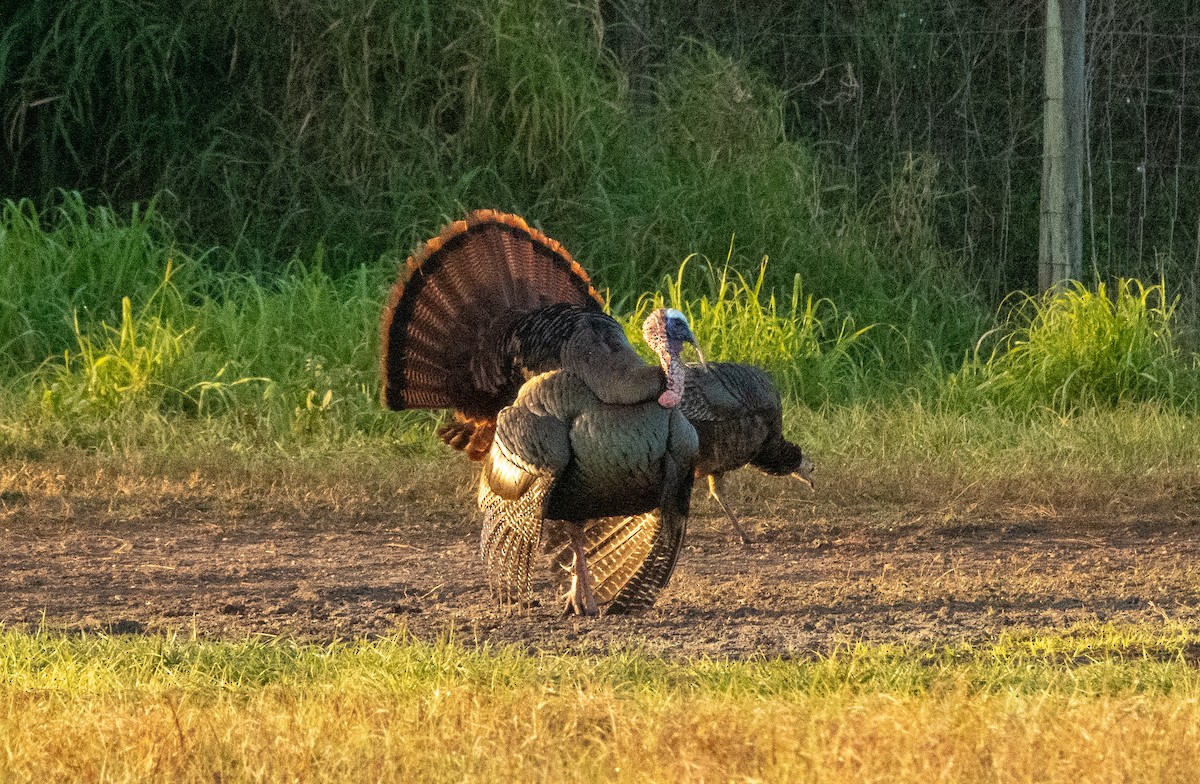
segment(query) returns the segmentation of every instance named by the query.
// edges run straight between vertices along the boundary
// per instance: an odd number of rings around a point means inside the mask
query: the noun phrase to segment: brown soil
[[[0,626],[138,633],[169,631],[221,638],[281,634],[306,639],[358,638],[406,631],[427,640],[452,632],[462,642],[523,643],[538,649],[603,650],[632,646],[669,655],[774,656],[821,650],[852,640],[923,643],[989,639],[1005,630],[1064,627],[1087,621],[1129,622],[1200,621],[1200,529],[1195,508],[1155,519],[1124,513],[1121,520],[1073,519],[1052,513],[989,516],[977,509],[948,523],[907,511],[840,515],[837,503],[795,494],[794,485],[744,472],[729,494],[757,539],[751,547],[735,542],[716,505],[697,492],[689,538],[676,575],[653,610],[630,618],[562,619],[549,591],[542,606],[515,616],[497,610],[487,591],[477,552],[477,528],[469,479],[462,468],[438,465],[408,479],[408,486],[365,491],[361,485],[333,481],[290,487],[280,480],[208,481],[196,474],[181,480],[84,464],[67,467],[0,464]]]

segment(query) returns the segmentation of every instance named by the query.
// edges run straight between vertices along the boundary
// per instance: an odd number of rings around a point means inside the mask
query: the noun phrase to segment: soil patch
[[[735,541],[717,506],[697,493],[688,541],[673,581],[652,610],[629,618],[563,619],[547,585],[543,604],[517,616],[498,610],[488,592],[477,552],[478,529],[468,477],[414,478],[409,486],[363,495],[360,489],[220,486],[196,477],[180,480],[104,473],[77,482],[43,468],[18,481],[10,465],[0,498],[0,625],[26,629],[43,627],[122,634],[173,632],[225,639],[265,633],[323,641],[407,632],[429,640],[452,632],[460,642],[519,643],[537,649],[607,651],[631,646],[671,656],[794,656],[855,641],[919,643],[986,640],[1006,630],[1062,628],[1085,622],[1150,623],[1200,620],[1200,529],[1193,514],[1161,519],[990,518],[985,510],[945,523],[912,513],[857,518],[770,493],[744,505],[744,520],[757,538],[748,548]],[[766,481],[747,474],[745,485]]]

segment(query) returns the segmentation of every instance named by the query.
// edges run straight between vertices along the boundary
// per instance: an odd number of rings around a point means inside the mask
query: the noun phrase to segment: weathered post
[[[1082,207],[1084,151],[1084,124],[1086,120],[1086,81],[1084,56],[1085,0],[1047,0],[1045,55],[1045,87],[1043,162],[1040,217],[1039,271],[1039,290],[1045,292],[1065,281],[1080,279],[1082,267]]]

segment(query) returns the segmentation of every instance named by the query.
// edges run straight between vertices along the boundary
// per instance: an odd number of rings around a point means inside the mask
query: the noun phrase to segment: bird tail
[[[500,341],[506,328],[522,314],[547,305],[561,303],[602,310],[603,302],[585,272],[559,243],[531,227],[519,216],[481,209],[449,225],[409,257],[391,291],[381,319],[382,402],[392,410],[415,408],[449,408],[461,413],[445,427],[447,443],[469,445],[476,430],[488,436],[487,425],[508,402],[509,360]]]

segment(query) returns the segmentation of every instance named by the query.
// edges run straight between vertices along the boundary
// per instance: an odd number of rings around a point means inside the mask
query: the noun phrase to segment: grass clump
[[[985,360],[980,346],[951,385],[951,389],[965,388],[1011,408],[1047,407],[1060,412],[1091,406],[1111,406],[1126,402],[1156,401],[1172,405],[1195,403],[1197,378],[1194,362],[1190,364],[1176,347],[1172,333],[1176,301],[1170,300],[1163,283],[1148,286],[1136,280],[1120,279],[1111,288],[1101,281],[1094,290],[1077,283],[1044,297],[1021,296],[1000,329],[984,337],[999,336]]]
[[[197,350],[195,325],[177,325],[191,316],[171,280],[173,271],[169,263],[162,282],[135,315],[130,297],[122,297],[119,324],[100,322],[91,330],[83,331],[77,315],[74,320],[76,348],[63,353],[63,362],[47,364],[34,376],[42,407],[56,417],[89,416],[105,418],[121,408],[136,407],[201,414],[211,411],[218,401],[228,402],[232,390],[243,384],[267,379],[226,378],[227,367],[216,353]]]
[[[174,271],[169,266],[158,288],[140,301],[125,297],[117,320],[74,320],[75,345],[7,386],[9,418],[24,423],[24,439],[55,444],[114,444],[125,450],[172,441],[172,433],[211,444],[213,440],[244,448],[275,450],[333,449],[366,440],[411,445],[415,432],[426,432],[434,418],[425,412],[388,413],[378,403],[377,324],[383,281],[367,269],[335,279],[321,270],[319,257],[308,265],[296,263],[287,275],[262,281],[246,276],[223,277],[185,292],[174,285]]]
[[[392,270],[364,265],[336,277],[326,272],[321,245],[308,260],[295,259],[282,273],[258,276],[215,269],[205,255],[179,251],[153,205],[124,219],[107,208],[87,208],[79,194],[64,194],[61,206],[41,213],[29,202],[7,202],[0,214],[0,272],[8,285],[0,297],[0,367],[6,372],[0,390],[5,428],[17,442],[87,446],[106,444],[123,449],[172,441],[172,433],[270,448],[341,444],[370,437],[409,444],[413,437],[403,431],[428,427],[428,414],[391,415],[378,405],[378,317]]]
[[[159,286],[168,265],[181,256],[174,246],[171,233],[153,202],[143,208],[134,207],[126,218],[109,209],[87,206],[79,193],[64,193],[56,206],[40,211],[30,200],[4,201],[0,208],[0,274],[4,284],[0,296],[0,372],[26,371],[76,345],[77,325],[119,318],[124,297],[140,299],[150,294]],[[190,275],[190,268],[181,277]]]
[[[336,278],[324,270],[320,248],[312,260],[304,263],[295,260],[285,274],[262,282],[245,276],[224,276],[214,287],[216,292],[200,304],[195,314],[198,351],[229,358],[235,374],[265,379],[260,400],[244,402],[256,414],[256,428],[266,427],[268,431],[334,430],[347,437],[355,431],[378,433],[388,429],[388,419],[378,402],[378,323],[386,282],[383,275],[365,266]]]

